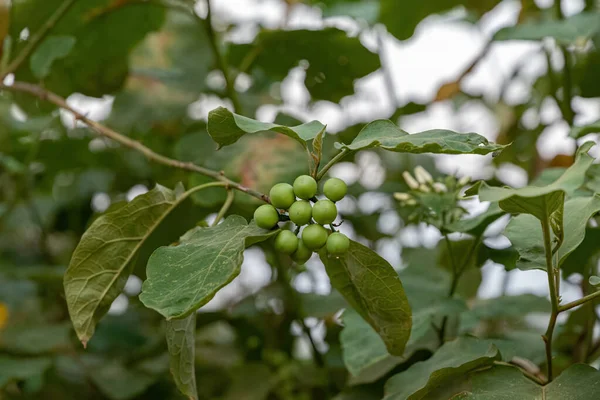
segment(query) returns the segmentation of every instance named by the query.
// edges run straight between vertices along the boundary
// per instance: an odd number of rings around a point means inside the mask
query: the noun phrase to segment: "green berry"
[[[293,203],[289,209],[289,214],[290,220],[299,226],[306,225],[310,222],[312,215],[312,208],[309,202],[304,200],[300,200]]]
[[[337,207],[332,201],[328,200],[318,200],[314,205],[312,211],[312,216],[314,220],[318,223],[322,225],[330,224],[336,219],[337,215]]]
[[[326,229],[320,225],[315,224],[305,227],[302,233],[302,239],[307,248],[311,250],[315,251],[321,248],[325,245],[327,241],[328,233]]]
[[[327,198],[334,202],[343,199],[347,193],[348,188],[346,184],[343,180],[336,178],[332,178],[327,180],[323,188],[323,192]]]
[[[297,249],[299,240],[293,232],[286,230],[282,230],[277,236],[275,240],[275,249],[280,252],[286,254],[290,255],[294,253]]]
[[[269,194],[271,201],[272,205],[277,208],[283,209],[287,209],[293,204],[296,199],[294,193],[292,185],[285,183],[278,183],[272,187]]]
[[[257,208],[254,213],[254,219],[258,227],[265,229],[270,229],[274,227],[278,223],[279,219],[279,215],[276,209],[272,205],[268,204],[264,204]]]
[[[339,232],[335,232],[330,235],[329,236],[326,243],[326,247],[329,254],[338,256],[344,254],[348,251],[350,244],[349,238],[345,235]]]
[[[302,199],[307,200],[312,198],[316,195],[317,191],[317,182],[311,177],[307,175],[301,175],[294,180],[293,189],[296,196]]]
[[[292,254],[292,258],[299,264],[303,264],[307,262],[310,258],[311,257],[313,252],[305,245],[303,240],[301,238],[298,242],[298,246],[296,251]]]

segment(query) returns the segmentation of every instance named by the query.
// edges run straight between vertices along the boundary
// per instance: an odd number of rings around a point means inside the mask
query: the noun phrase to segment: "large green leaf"
[[[517,262],[517,267],[522,270],[537,269],[545,269],[546,265],[541,224],[537,219],[530,215],[519,215],[511,220],[507,226],[504,233],[519,253],[519,258]],[[584,240],[589,219],[600,210],[600,194],[592,197],[577,197],[569,200],[565,203],[564,214],[564,239],[558,250],[558,265],[560,266],[567,258]]]
[[[550,303],[545,297],[541,297],[530,294],[524,294],[515,296],[503,296],[495,298],[477,300],[468,313],[478,319],[487,320],[491,320],[501,318],[511,318],[520,317],[532,313],[550,313]]]
[[[248,133],[257,133],[270,131],[286,135],[302,144],[306,148],[307,142],[315,138],[326,126],[317,121],[312,121],[308,123],[292,127],[287,127],[271,123],[264,123],[231,112],[223,106],[213,110],[209,113],[208,124],[208,133],[218,145],[220,147],[232,144]]]
[[[335,28],[326,28],[321,30],[264,30],[259,33],[252,44],[235,45],[231,47],[228,60],[233,64],[245,70],[260,70],[275,79],[282,80],[286,77],[291,69],[299,65],[303,59],[307,62],[305,83],[307,88],[314,100],[327,100],[337,103],[344,97],[354,93],[354,81],[376,71],[380,66],[379,57],[363,46],[357,37],[350,37],[342,30]]]
[[[590,12],[585,12],[567,18],[562,20],[557,20],[533,21],[510,27],[503,28],[494,35],[494,40],[533,40],[537,41],[549,37],[553,38],[562,44],[569,45],[581,40],[590,38],[600,31],[600,13]]]
[[[170,369],[178,389],[191,400],[197,399],[197,394],[195,370],[195,342],[196,314],[192,313],[187,317],[183,319],[173,319],[167,321],[166,334],[167,343],[170,357]]]
[[[377,120],[366,125],[352,142],[348,145],[341,143],[336,143],[336,147],[341,149],[358,150],[377,147],[396,152],[404,152],[416,154],[423,153],[464,154],[487,154],[504,148],[505,146],[490,143],[487,139],[480,135],[473,133],[461,133],[445,130],[433,130],[410,134],[402,130],[389,120]]]
[[[64,278],[65,293],[70,315],[79,339],[85,344],[93,335],[97,321],[106,313],[112,302],[122,290],[133,265],[132,261],[143,245],[166,217],[194,191],[193,189],[177,197],[176,193],[158,184],[154,189],[136,198],[126,205],[95,220],[83,236],[72,257]]]
[[[65,96],[75,92],[98,97],[120,88],[128,74],[128,57],[131,50],[149,32],[161,27],[164,17],[164,8],[150,4],[139,4],[134,7],[116,7],[112,0],[77,1],[56,24],[52,29],[52,35],[69,35],[77,39],[73,49],[63,58],[54,60],[49,74],[45,80],[45,86],[49,89]],[[21,32],[27,28],[31,37],[48,19],[64,0],[25,0],[12,4],[10,34],[16,44],[12,53],[14,57],[28,42],[18,40]],[[18,80],[36,81],[29,69],[29,63],[24,63],[16,74]]]
[[[481,341],[475,338],[461,338],[445,343],[431,358],[426,361],[416,363],[405,371],[393,376],[386,382],[384,400],[416,400],[426,398],[427,394],[438,387],[447,384],[469,372],[482,367],[491,365],[496,360],[500,358],[498,349],[487,341]]]
[[[597,243],[600,243],[600,228],[594,227],[596,228],[586,228],[585,237],[583,241],[564,261],[561,268],[565,278],[575,273],[584,274],[585,270],[589,270],[590,262],[593,262],[600,253],[600,248]]]
[[[41,79],[45,78],[49,74],[53,62],[59,59],[66,57],[71,51],[76,42],[76,38],[72,36],[49,36],[43,41],[32,55],[30,59],[30,67],[33,74],[36,78]]]
[[[2,388],[9,382],[13,380],[23,380],[40,375],[51,366],[52,362],[51,358],[18,358],[2,355],[4,356],[0,356],[0,388]]]
[[[130,73],[122,90],[115,97],[109,121],[110,125],[122,132],[138,131],[145,132],[158,126],[167,131],[180,128],[174,123],[188,116],[188,106],[197,100],[202,91],[207,90],[207,77],[214,64],[214,58],[204,24],[196,18],[176,10],[167,12],[166,22],[161,30],[147,35],[143,41],[133,49],[129,58]]]
[[[159,378],[126,366],[116,361],[112,361],[94,368],[94,372],[91,376],[92,381],[97,385],[101,392],[109,398],[115,400],[126,400],[141,395]]]
[[[239,274],[245,248],[253,244],[263,241],[276,234],[277,230],[268,231],[258,227],[253,222],[249,225],[243,217],[232,215],[215,227],[206,228],[198,227],[186,233],[177,246],[163,247],[156,250],[149,259],[147,269],[147,279],[144,283],[140,299],[144,305],[157,311],[168,319],[185,317],[207,303],[221,288],[229,283]]]
[[[379,21],[386,25],[388,31],[401,41],[410,38],[413,34],[418,24],[427,17],[433,14],[443,13],[449,11],[455,7],[461,6],[472,12],[480,15],[490,10],[502,0],[437,0],[415,1],[380,0],[380,8]]]
[[[541,386],[528,379],[516,368],[505,366],[497,366],[472,375],[470,379],[470,387],[467,393],[462,393],[453,398],[460,400],[510,400],[514,399],[525,400],[563,400],[567,399],[588,400],[596,400],[600,389],[600,372],[591,366],[580,364],[575,364],[568,368],[553,381],[545,386]]]
[[[557,238],[558,237],[561,242],[564,236],[563,222],[564,199],[566,194],[572,193],[584,183],[586,172],[593,162],[593,158],[587,153],[594,144],[593,142],[586,142],[578,149],[574,164],[552,183],[545,186],[529,186],[517,189],[505,187],[490,187],[484,182],[480,182],[466,192],[468,196],[478,192],[481,200],[499,202],[500,207],[510,213],[518,214],[522,213],[531,214],[544,223],[548,220]]]
[[[402,361],[402,357],[397,357],[390,355],[382,339],[372,327],[356,312],[351,310],[345,310],[342,318],[344,327],[340,335],[340,340],[343,352],[344,363],[351,374],[357,377],[369,369],[378,368],[382,371],[376,371],[379,377],[386,373],[397,364]],[[383,364],[382,361],[388,361]]]
[[[67,322],[62,324],[46,325],[18,324],[10,325],[0,330],[0,349],[2,349],[20,354],[29,354],[33,355],[46,353],[68,349],[71,345],[70,336],[71,325]]]
[[[337,289],[346,299],[351,306],[365,319],[382,338],[390,354],[399,356],[403,354],[405,346],[409,338],[412,324],[411,310],[401,282],[397,273],[387,261],[370,249],[352,240],[350,248],[344,256],[337,258],[329,255],[325,252],[319,253],[325,266],[333,287]]]
[[[504,215],[505,213],[499,206],[497,203],[491,203],[486,211],[474,217],[459,220],[447,226],[447,229],[454,232],[468,233],[474,236],[481,236],[489,225]]]

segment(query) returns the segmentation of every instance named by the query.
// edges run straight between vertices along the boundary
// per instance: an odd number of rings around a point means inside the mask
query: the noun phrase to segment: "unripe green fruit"
[[[302,199],[307,200],[312,198],[316,195],[317,191],[317,182],[311,177],[307,175],[301,175],[294,180],[293,189],[296,196]]]
[[[297,249],[299,240],[293,232],[286,230],[282,230],[277,236],[275,240],[275,249],[280,252],[286,254],[290,255],[294,253]]]
[[[272,187],[269,194],[271,202],[274,207],[282,209],[287,209],[293,204],[296,199],[294,193],[292,185],[285,183],[278,183]]]
[[[350,245],[350,241],[347,236],[339,232],[335,232],[330,235],[329,236],[326,243],[327,252],[332,255],[337,255],[337,256],[345,254],[348,250]]]
[[[300,200],[293,203],[289,209],[289,214],[290,220],[299,226],[305,225],[309,223],[311,219],[312,215],[312,208],[309,202],[304,200]]]
[[[293,260],[297,262],[299,264],[303,264],[307,262],[313,254],[312,250],[311,250],[307,247],[302,239],[301,238],[298,242],[298,246],[296,251],[294,252],[292,256]]]
[[[302,233],[302,239],[307,248],[311,250],[315,251],[321,248],[326,244],[328,235],[327,230],[320,225],[314,224],[305,227]]]
[[[332,223],[337,217],[337,207],[332,201],[328,200],[318,200],[314,205],[312,211],[312,216],[315,221],[320,224],[323,225]]]
[[[343,180],[336,178],[332,178],[327,180],[323,188],[323,192],[327,198],[334,202],[343,199],[347,193],[348,188],[346,184]]]
[[[257,208],[254,213],[254,219],[258,227],[265,229],[270,229],[274,227],[279,221],[279,215],[276,209],[272,205],[268,204],[264,204]]]

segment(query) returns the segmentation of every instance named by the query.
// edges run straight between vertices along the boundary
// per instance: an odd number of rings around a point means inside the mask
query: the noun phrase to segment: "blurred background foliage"
[[[451,283],[447,250],[438,230],[417,222],[391,197],[394,192],[408,190],[401,173],[421,165],[437,178],[450,173],[520,186],[537,179],[547,181],[572,163],[576,145],[600,132],[600,7],[595,0],[566,0],[557,6],[550,0],[362,0],[203,0],[82,0],[74,2],[17,70],[3,78],[7,86],[14,80],[36,83],[68,99],[68,104],[162,154],[225,172],[228,177],[263,192],[308,171],[304,149],[288,137],[272,134],[251,135],[219,151],[206,132],[207,112],[222,104],[248,117],[290,125],[317,119],[330,127],[324,142],[324,160],[332,158],[335,141],[350,143],[366,122],[387,117],[407,131],[441,128],[477,132],[498,143],[512,145],[498,157],[408,155],[370,150],[347,158],[331,172],[349,181],[351,198],[339,205],[344,221],[342,231],[381,253],[399,272],[413,310],[415,326],[404,358],[391,356],[373,331],[353,312],[338,313],[347,305],[331,288],[318,259],[291,269],[266,246],[247,250],[243,273],[197,315],[196,373],[199,399],[381,399],[385,379],[432,355],[439,344],[433,324],[447,318],[454,334],[469,333],[502,340],[504,358],[516,354],[542,365],[545,359],[538,314],[548,312],[544,277],[515,269],[516,252],[500,233],[506,220],[487,219],[478,255],[465,264],[466,274],[459,285],[457,302],[442,302]],[[0,90],[0,386],[3,399],[182,399],[170,377],[163,317],[141,305],[138,298],[148,256],[157,246],[171,243],[199,221],[213,216],[225,198],[219,190],[202,192],[172,214],[151,239],[137,259],[135,271],[85,351],[72,333],[61,281],[72,252],[86,228],[99,215],[159,184],[172,188],[181,181],[187,187],[207,182],[207,178],[151,163],[141,155],[95,135],[78,120],[36,97]],[[63,0],[0,0],[0,53],[3,67],[9,66],[62,4]],[[587,308],[572,312],[557,335],[559,370],[576,361],[595,362],[600,355],[597,345],[581,355],[582,341],[591,340]],[[575,252],[564,274],[564,299],[572,299],[589,290],[581,265],[597,259],[597,227],[590,227],[581,251]],[[258,200],[237,192],[231,212],[250,218]],[[475,247],[470,234],[454,237],[460,255]],[[597,192],[600,170],[591,168],[587,185]],[[486,208],[472,200],[463,205],[472,215]]]

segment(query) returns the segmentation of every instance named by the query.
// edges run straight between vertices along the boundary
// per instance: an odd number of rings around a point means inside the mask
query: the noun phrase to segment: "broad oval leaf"
[[[271,123],[265,123],[233,113],[224,107],[220,107],[209,112],[208,123],[207,129],[209,134],[218,145],[219,148],[234,143],[246,134],[265,132],[270,131],[286,135],[302,144],[304,147],[308,146],[306,142],[313,139],[321,132],[325,129],[324,125],[317,121],[313,121],[300,125],[292,127],[288,127]]]
[[[170,367],[171,373],[179,390],[191,400],[197,399],[197,392],[195,370],[195,344],[196,314],[192,313],[187,317],[183,319],[174,319],[166,321],[166,336],[170,359]]]
[[[32,55],[30,59],[30,68],[34,76],[39,79],[43,79],[49,75],[53,61],[66,57],[71,51],[76,42],[76,38],[74,36],[66,35],[54,35],[48,37],[43,41]]]
[[[52,358],[48,357],[38,358],[27,358],[2,355],[0,358],[0,388],[2,388],[8,383],[13,380],[25,380],[42,374],[52,366]]]
[[[194,192],[194,188],[178,197],[170,189],[157,185],[153,190],[137,197],[129,203],[96,219],[82,237],[80,242],[74,252],[64,278],[65,294],[69,311],[76,333],[84,345],[93,335],[97,321],[105,314],[113,301],[122,290],[133,265],[132,261],[144,243],[169,213]]]
[[[320,255],[333,286],[345,297],[348,302],[373,328],[382,338],[390,354],[401,356],[410,335],[412,323],[411,309],[398,274],[388,262],[372,250],[352,240],[349,249],[345,255],[339,258],[327,255],[324,251]]]
[[[505,212],[499,207],[498,203],[491,203],[488,209],[484,212],[474,217],[459,220],[447,226],[447,229],[453,232],[469,233],[474,236],[478,236],[482,235],[488,226],[505,214]]]
[[[500,354],[496,346],[487,341],[483,341],[475,338],[464,337],[446,343],[428,360],[414,364],[405,371],[391,377],[385,384],[385,395],[384,400],[414,400],[426,398],[427,394],[439,386],[447,384],[469,372],[482,367],[492,365],[494,361],[500,359]]]
[[[128,58],[131,51],[149,32],[159,29],[164,21],[165,9],[151,4],[139,4],[134,7],[115,7],[115,3],[105,0],[90,0],[86,1],[76,1],[52,27],[52,35],[71,35],[77,38],[72,50],[65,57],[55,60],[45,82],[46,88],[66,97],[76,91],[91,96],[101,97],[105,94],[113,92],[121,87],[128,74]],[[38,31],[64,2],[63,0],[25,0],[12,3],[10,33],[14,45],[12,53],[13,58],[30,42],[25,40],[18,40],[22,31],[27,28],[31,34]],[[29,68],[30,64],[26,62],[16,71],[16,80],[33,82],[37,81]],[[117,36],[120,40],[111,40]]]
[[[507,27],[500,30],[494,35],[494,40],[500,41],[511,40],[531,40],[538,41],[548,37],[553,38],[562,44],[568,45],[573,44],[579,40],[584,40],[593,36],[600,31],[600,14],[593,12],[584,12],[562,20],[550,20],[529,22],[511,27]]]
[[[584,184],[586,172],[594,160],[588,153],[594,143],[586,142],[578,149],[574,164],[565,171],[560,177],[550,184],[545,186],[529,186],[517,189],[505,187],[490,187],[484,182],[479,182],[467,191],[466,195],[472,195],[478,192],[480,200],[498,202],[501,208],[507,212],[517,214],[531,214],[544,223],[549,220],[552,229],[561,243],[564,238],[563,219],[565,194],[571,194]]]
[[[306,65],[304,69],[306,73],[304,84],[314,100],[324,100],[338,103],[343,97],[354,94],[354,81],[380,69],[381,64],[378,56],[366,48],[358,37],[351,37],[344,30],[329,27],[319,30],[310,29],[290,30],[261,30],[251,44],[241,44],[229,46],[228,62],[242,70],[252,71],[255,75],[264,74],[275,80],[282,80],[288,76],[290,70],[296,67],[301,60],[305,60]]]
[[[531,215],[520,215],[511,219],[504,232],[515,248],[520,253],[517,262],[517,267],[522,270],[539,269],[546,269],[542,230],[540,222]],[[600,194],[592,197],[578,197],[568,200],[564,207],[564,239],[558,250],[558,265],[560,266],[568,257],[584,240],[586,233],[586,227],[589,220],[593,215],[600,211]]]
[[[591,366],[576,363],[565,370],[555,380],[544,386],[539,385],[524,376],[517,368],[506,366],[498,366],[479,372],[474,373],[468,378],[470,388],[467,393],[462,393],[452,399],[460,400],[476,400],[505,399],[536,400],[540,399],[551,400],[577,399],[582,400],[594,400],[598,398],[600,383],[600,372]]]
[[[466,194],[471,195],[478,193],[481,201],[499,201],[501,206],[505,211],[513,213],[529,213],[541,219],[542,214],[532,202],[533,199],[552,194],[554,192],[561,191],[567,193],[572,193],[584,183],[585,179],[585,173],[592,164],[594,159],[587,152],[595,145],[591,141],[583,144],[578,150],[574,164],[570,167],[557,179],[551,184],[544,186],[529,186],[517,189],[505,187],[490,187],[484,182],[480,182],[468,190]],[[525,199],[517,202],[513,197]]]
[[[397,152],[404,152],[416,154],[425,153],[452,154],[478,154],[483,155],[506,148],[506,146],[491,143],[484,137],[475,133],[459,133],[447,130],[431,130],[413,134],[406,133],[389,120],[377,120],[366,125],[352,142],[348,145],[341,143],[334,144],[338,149],[359,150],[376,147]]]
[[[254,222],[248,224],[242,216],[232,215],[216,226],[208,228],[198,227],[186,233],[177,246],[161,247],[152,254],[147,264],[147,279],[143,285],[140,299],[146,307],[156,310],[168,319],[185,317],[210,301],[219,290],[233,280],[239,274],[245,248],[253,244],[263,241],[276,234],[278,230],[267,230],[257,227]]]

